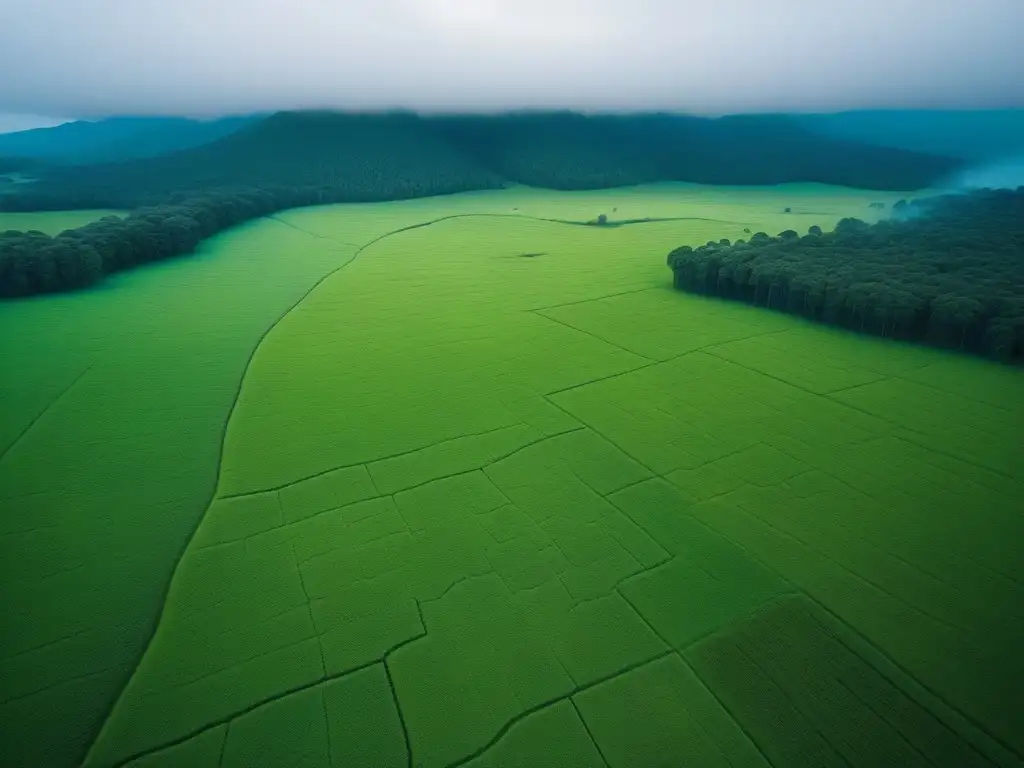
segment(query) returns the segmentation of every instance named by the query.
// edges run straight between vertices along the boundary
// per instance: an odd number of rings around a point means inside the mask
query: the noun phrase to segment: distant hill
[[[101,207],[128,208],[221,189],[285,188],[322,190],[325,201],[387,200],[495,187],[510,183],[561,189],[588,189],[672,180],[735,185],[808,181],[877,189],[911,190],[929,186],[959,168],[957,160],[820,136],[790,118],[771,116],[710,119],[669,115],[587,116],[566,112],[471,116],[425,117],[407,113],[282,112],[242,127],[227,136],[199,146],[150,158],[45,171],[39,183],[0,204],[7,208]]]
[[[149,157],[198,146],[223,137],[258,119],[257,117],[232,117],[204,121],[172,117],[118,117],[95,121],[77,121],[51,127],[0,134],[0,156],[11,156],[36,159],[54,163],[89,164],[121,161]]]
[[[502,186],[504,180],[479,165],[427,126],[424,119],[410,113],[368,114],[343,114],[327,112],[281,112],[242,128],[227,137],[190,149],[135,161],[49,170],[31,194],[81,204],[98,200],[116,200],[125,207],[164,202],[185,195],[220,190],[237,191],[258,188],[329,189],[332,201],[373,201],[434,195]]]
[[[456,117],[436,119],[436,124],[451,140],[499,175],[522,184],[563,189],[598,188],[671,180],[730,185],[774,184],[788,182],[818,182],[865,188],[907,190],[927,186],[957,165],[948,159],[823,137],[784,116],[733,116],[714,119],[665,114],[587,116],[567,113],[515,114],[498,117]]]
[[[4,175],[16,173],[30,173],[41,167],[40,161],[30,158],[0,155],[0,175]]]
[[[1024,154],[1024,109],[1008,110],[962,111],[924,111],[892,110],[856,111],[833,114],[802,115],[795,118],[800,124],[813,131],[837,138],[861,141],[878,145],[974,160],[989,160]]]

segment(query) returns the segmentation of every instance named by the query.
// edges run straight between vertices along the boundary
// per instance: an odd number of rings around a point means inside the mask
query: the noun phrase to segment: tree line
[[[873,225],[854,218],[842,219],[831,233],[813,226],[805,236],[789,229],[772,238],[763,232],[754,233],[748,240],[710,242],[696,248],[685,246],[673,250],[667,258],[677,288],[746,302],[877,335],[966,350],[1008,362],[1024,361],[1024,186],[1014,190],[984,190],[897,203],[890,218]]]
[[[165,204],[174,197],[207,195],[212,190],[298,189],[327,192],[332,202],[378,202],[498,188],[506,182],[481,166],[424,125],[424,119],[410,114],[377,115],[307,112],[276,114],[211,143],[155,157],[77,167],[52,167],[39,174],[39,180],[0,198],[0,210],[21,211],[96,208],[130,209]]]
[[[451,116],[436,119],[435,126],[449,141],[501,177],[525,185],[567,190],[606,188],[669,181],[730,185],[768,185],[791,182],[813,182],[879,190],[907,190],[927,187],[955,170],[961,162],[947,158],[840,140],[805,130],[797,121],[784,116],[742,115],[713,119],[668,114],[612,115],[584,115],[567,112],[513,114],[498,116]]]
[[[55,166],[39,172],[39,181],[0,198],[0,210],[61,210],[75,208],[124,208],[162,204],[173,194],[197,195],[219,187],[331,187],[337,200],[380,201],[501,187],[510,183],[564,190],[594,189],[666,181],[737,185],[816,182],[874,189],[906,190],[927,187],[957,169],[959,161],[898,150],[840,141],[808,132],[790,119],[768,116],[740,116],[714,119],[669,115],[584,115],[568,112],[511,114],[492,116],[421,116],[407,113],[349,114],[326,112],[277,113],[208,144],[151,158],[76,167]]]
[[[333,202],[330,189],[267,189],[214,191],[204,196],[183,197],[164,205],[141,208],[124,217],[109,216],[81,227],[63,232],[54,237],[37,231],[0,233],[0,297],[18,297],[78,289],[91,285],[109,274],[141,264],[192,252],[202,240],[243,222],[287,208]]]
[[[0,191],[0,210],[15,211],[121,208],[134,210],[127,218],[110,218],[52,237],[37,232],[0,234],[0,296],[20,296],[78,288],[130,266],[192,251],[200,240],[235,224],[285,208],[318,203],[375,202],[498,188],[512,182],[563,189],[598,188],[674,179],[718,183],[755,184],[802,180],[882,188],[916,188],[951,170],[953,160],[843,143],[800,132],[790,122],[758,116],[712,120],[665,115],[587,116],[563,113],[427,118],[407,113],[355,114],[308,112],[277,114],[202,146],[150,158],[91,166],[38,168],[38,181]]]

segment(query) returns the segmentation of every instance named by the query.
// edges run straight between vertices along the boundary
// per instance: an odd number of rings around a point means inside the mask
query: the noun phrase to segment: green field
[[[124,216],[124,211],[108,210],[76,210],[74,211],[36,212],[15,213],[11,212],[0,212],[0,232],[12,230],[17,231],[38,231],[48,235],[55,236],[66,230],[78,228],[107,216]]]
[[[971,358],[856,336],[759,309],[674,292],[664,258],[677,245],[834,222],[900,196],[809,186],[741,190],[672,184],[587,194],[521,189],[402,202],[303,209],[253,223],[208,243],[198,255],[116,277],[91,292],[0,305],[0,464],[4,699],[0,738],[13,765],[366,766],[1019,765],[1024,751],[1024,571],[1017,544],[1022,538],[1024,373]],[[611,228],[575,226],[604,212],[612,220],[668,218]]]

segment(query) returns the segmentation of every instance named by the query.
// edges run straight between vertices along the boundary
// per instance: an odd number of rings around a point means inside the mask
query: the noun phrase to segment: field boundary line
[[[137,672],[150,648],[162,621],[169,594],[185,556],[216,498],[222,472],[224,453],[229,426],[239,401],[245,380],[260,348],[270,333],[327,280],[353,262],[372,242],[360,248],[341,264],[322,275],[293,302],[271,322],[258,338],[251,349],[237,382],[230,406],[221,428],[218,453],[213,475],[213,485],[206,505],[179,551],[160,597],[159,610],[151,623],[151,627],[141,652],[99,721],[94,733],[78,762],[83,766],[87,761],[115,709]]]
[[[847,402],[839,398],[834,398],[830,394],[820,395],[827,398],[835,403],[880,420],[885,423],[904,431],[905,435],[889,434],[892,438],[909,443],[927,452],[932,452],[994,474],[1011,481],[1018,482],[1017,478],[1000,470],[942,450],[932,445],[928,445],[915,442],[909,435],[917,436],[927,442],[930,436],[926,433],[914,428]]]
[[[569,701],[581,723],[588,737],[593,744],[606,768],[610,768],[611,764],[605,756],[601,747],[594,735],[591,729],[573,696],[569,696]]]
[[[569,693],[552,698],[530,707],[524,710],[506,722],[487,743],[470,754],[448,764],[447,768],[458,768],[485,754],[499,743],[511,730],[516,724],[529,717],[562,701],[571,701],[573,697],[590,689],[668,657],[675,653],[670,645],[666,650],[648,658],[631,664],[613,673],[604,676],[582,686],[576,686]]]
[[[279,491],[339,471],[365,466],[373,481],[372,474],[369,470],[370,465],[380,462],[408,456],[459,440],[475,437],[479,437],[527,425],[520,422],[491,429],[468,433],[440,440],[423,446],[360,462],[345,464],[333,467],[274,486],[262,488],[255,490],[218,496],[217,499],[233,499]],[[378,494],[378,496],[389,496],[394,494]]]
[[[572,325],[568,323],[551,317],[545,314],[543,310],[528,310],[532,313],[540,316],[549,321],[574,331],[585,335],[636,357],[652,362],[659,362],[655,360],[637,352],[628,349],[595,334]]]
[[[1,463],[8,454],[36,425],[46,414],[92,370],[93,365],[89,365],[80,373],[48,403],[0,453],[0,461]]]
[[[847,637],[835,634],[836,640],[874,669],[894,686],[929,712],[947,729],[964,740],[974,751],[996,766],[1010,765],[1006,760],[1011,756],[1016,761],[1024,760],[1024,756],[961,709],[948,701],[923,681],[911,673],[887,652],[875,643],[851,623],[847,621],[812,594],[804,590],[804,595],[825,614],[830,617]],[[892,669],[889,674],[859,650],[851,646],[850,637],[868,654],[877,657]],[[893,679],[892,670],[903,679],[907,686]],[[993,747],[1007,754],[994,755],[989,752]],[[980,737],[981,745],[968,736]],[[964,724],[969,730],[967,734],[962,731]],[[935,711],[936,705],[944,711]],[[923,697],[932,701],[921,701]],[[818,618],[812,616],[820,625]],[[992,744],[984,744],[986,740]]]
[[[646,287],[588,298],[560,304],[529,308],[524,311],[529,312],[540,312],[570,306],[605,300],[611,298],[656,290],[666,287],[661,283]]]
[[[661,640],[682,662],[698,682],[712,697],[734,724],[739,732],[748,739],[754,748],[761,756],[768,767],[772,764],[758,742],[745,729],[731,711],[698,673],[689,660],[683,655],[682,650],[671,644],[650,622],[629,598],[626,594],[622,592],[617,583],[615,590],[653,634]],[[730,762],[727,756],[722,753],[719,746],[719,751],[726,758],[726,762]],[[712,738],[711,742],[718,746]],[[701,731],[705,730],[701,724]]]
[[[316,238],[333,242],[338,244],[358,249],[360,244],[339,240],[317,233],[288,221],[281,218],[276,214],[270,214],[265,217],[267,220],[274,221],[291,228],[297,231],[302,232]]]
[[[742,550],[752,558],[785,582],[792,584],[808,599],[831,617],[870,651],[883,660],[914,686],[943,708],[945,716],[951,715],[971,727],[977,734],[1020,762],[1024,756],[945,698],[925,683],[912,674],[900,663],[849,622],[842,618],[838,613],[827,606],[806,587],[788,578],[747,546],[712,526],[696,515],[687,513],[697,524]],[[998,761],[986,755],[996,766],[1011,765],[1009,761],[1002,763],[1003,756]],[[979,746],[961,731],[954,731],[974,746]],[[953,723],[949,723],[943,720],[947,727],[952,727]],[[897,685],[909,695],[910,692]],[[746,510],[742,510],[746,514],[750,514]]]
[[[329,683],[337,681],[379,665],[386,667],[386,661],[389,656],[400,648],[426,636],[425,625],[422,633],[401,641],[388,649],[381,657],[337,673],[322,676],[311,682],[299,685],[263,698],[216,720],[194,729],[183,735],[174,739],[124,757],[109,765],[110,768],[122,768],[132,762],[182,744],[220,726],[229,726],[235,720],[262,708],[270,704]]]
[[[94,733],[77,762],[82,765],[87,761],[115,709],[131,682],[135,677],[157,633],[162,620],[169,594],[185,556],[216,498],[221,479],[226,442],[230,424],[237,408],[246,379],[260,349],[267,338],[280,324],[323,284],[354,262],[370,247],[394,235],[453,219],[475,217],[501,217],[538,220],[569,225],[594,226],[586,223],[511,214],[483,213],[465,213],[445,216],[397,228],[377,236],[360,246],[344,262],[323,274],[291,304],[272,321],[255,342],[241,371],[229,409],[221,429],[220,446],[214,471],[213,488],[205,509],[200,515],[178,554],[161,594],[158,612],[151,623],[151,629],[143,645],[143,649],[98,721]],[[298,227],[312,237],[319,237]],[[278,218],[278,223],[285,223]]]

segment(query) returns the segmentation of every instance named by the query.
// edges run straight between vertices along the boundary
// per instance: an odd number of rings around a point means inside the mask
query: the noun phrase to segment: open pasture
[[[75,765],[147,643],[174,562],[209,499],[214,483],[224,424],[247,360],[263,331],[319,277],[352,253],[272,221],[241,228],[208,243],[194,256],[118,276],[90,291],[0,304],[0,603],[4,617],[0,641],[0,665],[4,686],[0,715],[0,739],[11,765]]]
[[[5,528],[4,615],[26,644],[4,648],[4,666],[23,687],[3,706],[23,764],[75,764],[88,748],[87,765],[179,766],[372,765],[376,766],[655,765],[666,755],[697,765],[1016,765],[1020,758],[1024,570],[1020,562],[1022,373],[974,360],[814,327],[797,319],[672,291],[663,256],[679,244],[834,222],[889,197],[827,188],[727,191],[661,184],[643,189],[561,194],[519,189],[390,204],[319,207],[280,214],[214,241],[198,257],[120,277],[94,292],[4,306],[0,348],[18,354],[21,381],[5,376],[1,470]],[[600,215],[674,220],[605,228],[570,225]],[[80,726],[74,743],[51,744],[73,716]]]

